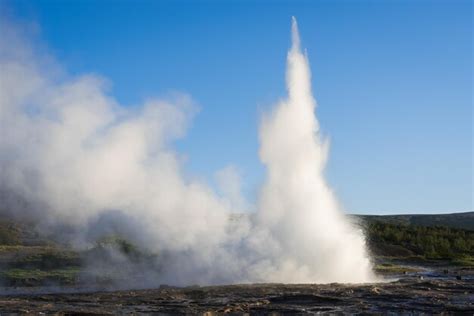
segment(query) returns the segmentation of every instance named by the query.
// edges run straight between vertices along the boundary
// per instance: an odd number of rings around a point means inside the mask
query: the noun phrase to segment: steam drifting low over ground
[[[287,78],[288,98],[277,103],[272,111],[263,117],[260,130],[260,159],[267,169],[267,177],[255,206],[257,216],[232,222],[230,215],[247,204],[239,195],[238,178],[232,168],[219,173],[219,181],[226,184],[226,196],[219,195],[204,183],[188,179],[183,175],[180,156],[169,144],[182,136],[197,109],[190,97],[180,94],[164,99],[150,99],[137,108],[122,107],[107,92],[107,83],[95,74],[71,78],[50,58],[41,53],[25,29],[11,23],[1,22],[2,34],[0,38],[0,124],[1,128],[0,151],[1,176],[0,193],[2,215],[33,219],[44,229],[51,230],[63,241],[67,241],[79,248],[85,247],[102,235],[117,233],[159,255],[159,273],[153,273],[153,282],[176,284],[206,284],[248,282],[364,282],[374,280],[363,234],[346,219],[323,176],[329,145],[320,135],[319,125],[314,113],[316,103],[311,93],[310,70],[307,58],[300,50],[300,42],[296,21],[292,22],[292,46],[288,54]]]

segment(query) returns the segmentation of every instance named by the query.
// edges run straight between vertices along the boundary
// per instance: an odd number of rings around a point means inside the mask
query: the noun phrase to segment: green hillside
[[[429,227],[441,226],[474,231],[474,212],[466,212],[462,213],[442,214],[429,214],[393,215],[357,215],[355,216],[369,222],[378,222],[397,225],[409,225]]]
[[[446,261],[452,264],[474,266],[474,212],[466,212],[464,213],[442,214],[433,214],[425,215],[420,214],[398,215],[355,215],[356,220],[364,229],[371,252],[375,257],[396,258],[408,261]]]

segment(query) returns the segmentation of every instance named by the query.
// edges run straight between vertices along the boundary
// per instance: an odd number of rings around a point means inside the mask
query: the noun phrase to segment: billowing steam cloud
[[[32,220],[77,247],[85,247],[95,237],[112,229],[157,254],[161,271],[153,275],[155,284],[164,282],[173,284],[251,282],[362,282],[374,280],[362,233],[347,221],[322,176],[327,154],[327,144],[320,137],[318,123],[314,115],[315,102],[311,93],[309,64],[306,57],[300,52],[297,25],[293,19],[293,44],[288,56],[287,79],[289,98],[279,103],[272,113],[264,117],[260,132],[261,147],[260,156],[268,171],[268,177],[256,207],[256,216],[230,216],[248,205],[239,195],[239,178],[232,166],[216,174],[219,181],[225,188],[225,194],[216,194],[205,184],[186,177],[182,171],[180,156],[172,149],[171,142],[185,134],[186,128],[197,108],[185,94],[162,100],[152,99],[137,107],[122,107],[108,94],[104,80],[94,75],[70,78],[49,58],[40,54],[20,28],[2,21],[0,43],[0,186],[0,214]]]

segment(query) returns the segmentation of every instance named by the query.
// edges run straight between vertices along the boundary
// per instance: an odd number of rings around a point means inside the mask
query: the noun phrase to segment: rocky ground
[[[0,297],[0,314],[37,314],[41,313],[62,315],[85,314],[91,315],[108,314],[202,314],[210,315],[224,313],[243,314],[280,314],[351,313],[377,314],[398,313],[430,314],[437,313],[474,315],[474,269],[444,267],[436,269],[424,269],[414,272],[398,275],[399,279],[391,282],[360,285],[329,284],[325,285],[309,284],[299,285],[277,284],[260,284],[178,288],[163,286],[158,289],[115,291],[98,291],[80,292],[72,288],[53,288],[29,289],[30,293],[22,291],[17,293],[11,288]],[[395,274],[387,277],[397,277]]]

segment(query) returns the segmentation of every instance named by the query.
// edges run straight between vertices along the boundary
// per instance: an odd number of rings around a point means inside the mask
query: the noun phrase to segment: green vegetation
[[[439,214],[395,215],[356,215],[356,217],[368,222],[379,222],[388,224],[408,226],[407,225],[430,227],[447,227],[472,231],[474,231],[474,212],[466,212],[462,213],[444,214]]]
[[[461,266],[465,266],[474,267],[474,256],[463,256],[465,257],[454,258],[451,262],[455,265]]]
[[[375,271],[378,273],[383,273],[381,274],[388,273],[386,274],[391,273],[390,274],[394,273],[415,272],[419,271],[420,270],[412,267],[406,266],[390,263],[383,263],[375,266]]]
[[[9,265],[10,267],[19,268],[36,268],[44,270],[49,270],[54,269],[63,268],[80,265],[80,258],[78,253],[76,252],[65,250],[59,248],[55,248],[47,247],[49,248],[37,249],[38,251],[29,254],[26,252],[18,252],[12,259]]]
[[[106,236],[100,239],[96,242],[96,246],[92,250],[98,251],[102,251],[106,249],[115,249],[119,251],[119,252],[133,260],[140,258],[145,255],[140,249],[127,240],[119,236],[115,235],[109,235],[111,236]]]
[[[49,283],[53,284],[70,285],[75,284],[78,278],[80,271],[79,267],[68,267],[70,268],[48,270],[32,269],[9,269],[0,271],[0,277],[6,285],[13,286],[22,286],[27,285],[32,286],[43,285]]]
[[[39,245],[29,242],[30,236],[34,236],[35,232],[31,231],[27,233],[23,232],[24,228],[12,230],[17,233],[15,237],[18,242],[13,242],[8,236],[11,227],[19,227],[10,223],[6,225],[0,225],[0,230],[6,238],[0,240],[0,279],[0,285],[7,286],[73,285],[82,282],[90,282],[103,285],[111,284],[117,279],[129,277],[136,272],[133,268],[133,263],[141,271],[139,267],[143,267],[143,271],[155,262],[155,256],[144,252],[130,242],[116,235],[105,236],[99,240],[90,248],[79,251],[73,251],[66,245],[61,245],[48,240]]]
[[[370,247],[375,255],[384,256],[393,256],[409,258],[415,257],[434,260],[439,259],[450,260],[454,263],[472,265],[474,258],[474,231],[444,227],[431,227],[408,225],[392,224],[375,221],[367,223],[367,234]]]
[[[35,286],[49,284],[71,285],[75,283],[80,272],[81,262],[79,254],[76,252],[56,246],[35,246],[13,245],[0,245],[0,283],[9,286]]]
[[[20,232],[19,230],[13,223],[4,221],[0,221],[0,245],[17,245],[21,243],[20,238]]]

